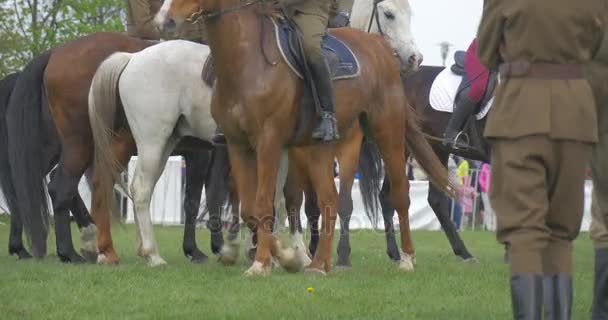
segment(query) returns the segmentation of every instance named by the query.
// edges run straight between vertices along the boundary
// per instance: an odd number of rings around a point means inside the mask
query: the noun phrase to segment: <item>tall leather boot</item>
[[[608,248],[603,249],[596,249],[595,254],[595,273],[594,296],[592,311],[592,320],[597,320],[608,319]]]
[[[510,279],[511,287],[511,295],[513,311],[513,316],[515,320],[541,320],[543,299],[543,280],[541,275],[529,274],[513,274]]]
[[[545,320],[571,320],[572,298],[572,275],[563,273],[565,274],[562,274],[546,276],[543,278],[544,298],[544,310]]]
[[[313,138],[324,142],[328,142],[338,140],[339,136],[334,107],[334,96],[331,76],[330,71],[325,59],[320,59],[317,61],[312,61],[309,65],[311,73],[315,82],[321,109],[320,119],[312,134]]]
[[[454,110],[444,134],[444,146],[456,147],[456,138],[458,134],[462,129],[466,121],[472,116],[476,105],[478,103],[470,99],[468,93],[470,89],[466,89],[461,92],[457,100],[455,105]]]

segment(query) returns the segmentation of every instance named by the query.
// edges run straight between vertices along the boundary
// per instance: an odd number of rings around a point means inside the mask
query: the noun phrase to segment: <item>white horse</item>
[[[353,3],[352,12],[350,18],[350,27],[373,33],[380,33],[390,44],[402,61],[402,71],[416,71],[423,60],[423,56],[419,50],[415,42],[411,27],[412,11],[408,0],[382,0],[378,1],[368,0],[355,0]]]
[[[150,201],[156,183],[161,174],[168,157],[183,136],[193,136],[209,142],[216,128],[210,113],[210,105],[212,90],[201,78],[201,71],[210,52],[208,47],[188,41],[174,40],[155,45],[133,54],[116,52],[102,63],[94,76],[89,94],[89,114],[94,135],[96,154],[106,152],[105,146],[109,138],[108,120],[99,115],[107,104],[114,104],[119,97],[129,125],[137,146],[138,158],[133,181],[130,188],[134,206],[138,243],[138,254],[146,258],[151,266],[167,264],[159,254],[150,218]],[[406,66],[415,70],[422,58],[411,37],[409,3],[405,0],[385,0],[377,5],[379,20],[370,28],[374,32],[380,32],[386,37]],[[284,249],[281,256],[286,260],[293,261],[293,269],[299,269],[311,262],[306,253],[302,235],[298,233],[291,236],[295,250]],[[352,18],[370,19],[374,5],[368,0],[356,0]],[[227,242],[221,253],[223,261],[235,261],[238,253],[238,238]],[[283,192],[276,192],[275,208],[279,209],[279,217],[285,219]],[[283,170],[277,185],[277,191],[281,191],[285,181],[287,158],[282,161]],[[166,0],[159,14],[164,15],[172,0]],[[366,24],[361,24],[360,28],[366,30]],[[373,6],[364,6],[366,1]]]

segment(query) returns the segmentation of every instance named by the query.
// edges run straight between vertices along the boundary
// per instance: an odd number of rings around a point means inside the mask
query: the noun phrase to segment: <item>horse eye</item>
[[[389,12],[384,12],[385,17],[390,20],[394,20],[395,16],[394,17],[393,13]]]

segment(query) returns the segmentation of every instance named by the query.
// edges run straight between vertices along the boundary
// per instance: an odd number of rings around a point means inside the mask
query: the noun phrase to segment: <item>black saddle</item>
[[[456,51],[454,54],[454,62],[455,62],[451,67],[451,71],[456,74],[459,75],[465,75],[465,60],[466,52],[464,51]]]

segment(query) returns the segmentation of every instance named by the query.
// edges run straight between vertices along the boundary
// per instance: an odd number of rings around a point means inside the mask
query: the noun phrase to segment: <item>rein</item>
[[[369,20],[367,33],[370,33],[373,24],[374,18],[375,18],[379,33],[384,36],[384,33],[380,24],[379,17],[378,4],[385,0],[374,0],[373,10]]]
[[[188,17],[185,21],[192,22],[196,22],[202,18],[204,20],[208,20],[221,17],[226,14],[237,11],[255,4],[262,0],[251,0],[243,2],[243,0],[241,0],[240,3],[232,7],[225,8],[221,8],[217,10],[209,11],[205,11],[201,8]]]

